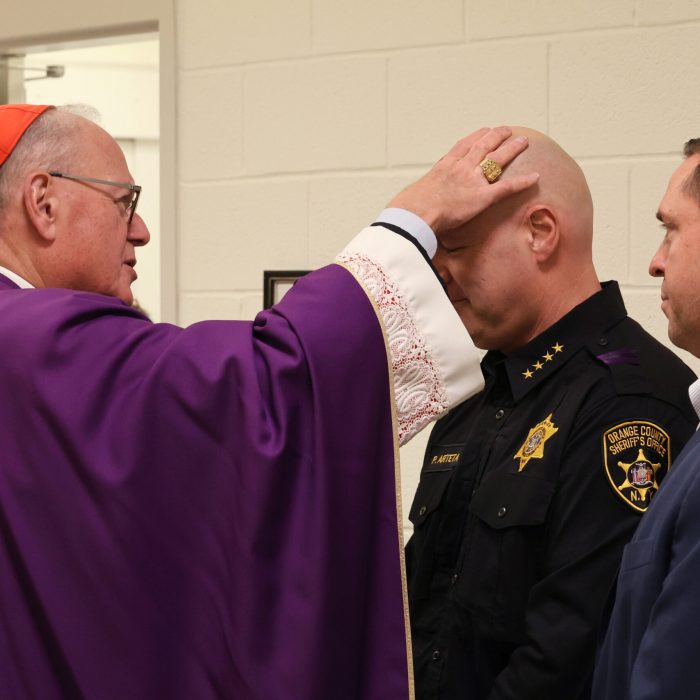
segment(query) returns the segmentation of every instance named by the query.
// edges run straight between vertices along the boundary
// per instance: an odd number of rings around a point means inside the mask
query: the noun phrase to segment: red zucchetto
[[[46,105],[9,104],[0,106],[0,167],[5,162],[29,126],[33,123],[35,119],[52,106]]]

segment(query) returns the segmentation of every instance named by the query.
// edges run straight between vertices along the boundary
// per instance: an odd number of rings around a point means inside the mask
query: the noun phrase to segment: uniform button
[[[454,584],[456,583],[459,577],[459,574],[456,573],[452,575],[451,579],[451,583]]]
[[[496,420],[498,420],[502,419],[505,413],[503,409],[499,409],[496,413],[495,416]]]
[[[431,657],[433,661],[438,661],[441,657],[440,651],[438,650],[434,650],[432,653]]]
[[[507,509],[506,507],[502,507],[498,509],[497,515],[499,518],[503,518],[506,514],[507,513]]]
[[[427,507],[426,506],[422,506],[419,511],[419,516],[423,516],[426,512],[427,511]]]
[[[606,346],[608,345],[608,341],[605,337],[601,337],[600,339],[599,337],[598,344],[601,346]]]

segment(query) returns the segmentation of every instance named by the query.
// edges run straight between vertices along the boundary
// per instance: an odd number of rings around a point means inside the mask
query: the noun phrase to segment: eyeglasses
[[[107,192],[94,188],[97,191],[103,194],[109,198],[116,204],[121,204],[125,205],[124,215],[128,218],[128,224],[130,225],[137,207],[138,202],[142,187],[134,184],[80,176],[53,171],[49,175],[84,183],[92,183],[124,188],[130,190],[130,195],[119,198],[112,198]]]

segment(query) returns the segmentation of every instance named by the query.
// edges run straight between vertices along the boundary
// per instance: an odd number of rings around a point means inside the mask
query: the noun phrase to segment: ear
[[[559,222],[554,212],[548,207],[541,205],[537,205],[527,212],[526,224],[529,230],[529,244],[537,262],[544,262],[551,258],[558,248],[560,236]]]
[[[57,236],[56,217],[59,206],[59,200],[54,193],[54,188],[51,187],[51,177],[46,171],[33,171],[26,176],[23,186],[23,201],[26,214],[37,234],[47,242],[53,242]]]

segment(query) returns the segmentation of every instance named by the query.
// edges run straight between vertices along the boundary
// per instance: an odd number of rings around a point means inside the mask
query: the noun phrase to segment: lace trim
[[[337,259],[348,267],[359,279],[374,300],[382,318],[390,350],[397,408],[399,443],[404,444],[427,425],[445,412],[449,407],[440,373],[418,329],[408,306],[396,284],[377,263],[364,254],[340,254]]]

